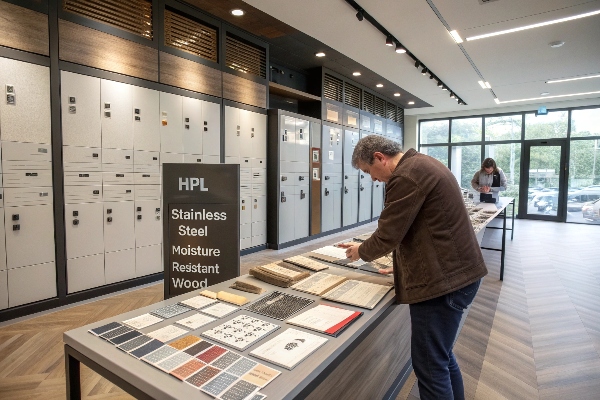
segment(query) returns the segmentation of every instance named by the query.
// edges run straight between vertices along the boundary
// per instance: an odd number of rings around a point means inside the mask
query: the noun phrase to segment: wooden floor
[[[600,227],[593,226],[517,220],[514,241],[508,240],[504,282],[499,281],[499,252],[483,250],[490,273],[485,279],[469,313],[455,347],[455,352],[463,373],[467,399],[598,399],[600,391]],[[65,399],[65,384],[62,335],[65,331],[163,300],[162,283],[16,322],[0,325],[0,399]],[[373,230],[376,225],[370,224],[353,230],[280,251],[265,251],[242,257],[242,273],[246,273],[250,267],[304,252],[355,235]],[[82,392],[86,399],[129,399],[128,395],[90,370],[82,368]],[[413,374],[401,390],[398,400],[419,398]],[[487,231],[484,240],[486,247],[499,247],[499,231]]]

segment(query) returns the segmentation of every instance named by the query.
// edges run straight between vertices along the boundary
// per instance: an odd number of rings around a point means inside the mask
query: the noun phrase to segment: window
[[[522,114],[517,115],[495,117],[489,117],[485,118],[485,141],[515,140],[521,140],[522,120]]]
[[[420,123],[420,144],[448,143],[449,131],[449,120],[440,120],[438,121],[425,121]]]
[[[600,136],[600,109],[586,109],[582,110],[573,110],[571,114],[571,137]]]
[[[485,157],[493,158],[496,162],[497,166],[502,169],[507,179],[507,190],[501,193],[501,196],[511,197],[515,197],[515,207],[518,207],[519,201],[520,170],[521,162],[521,143],[508,143],[506,144],[489,144],[485,146]]]
[[[482,117],[477,118],[459,119],[453,119],[451,123],[451,140],[453,143],[466,142],[478,142],[482,140]]]
[[[424,146],[420,148],[420,153],[428,155],[438,160],[445,165],[448,166],[448,146]]]
[[[470,183],[475,173],[481,169],[481,145],[471,145],[469,146],[453,146],[451,149],[451,169],[457,180],[462,188],[472,188]]]
[[[567,134],[568,118],[568,111],[556,111],[554,112],[550,112],[546,115],[535,116],[533,113],[526,114],[525,123],[525,139],[539,139],[562,138],[566,138]]]

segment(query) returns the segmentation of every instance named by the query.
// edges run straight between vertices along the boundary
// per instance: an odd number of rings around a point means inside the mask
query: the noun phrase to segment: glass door
[[[550,139],[548,140],[541,140],[525,141],[523,151],[523,172],[521,182],[521,191],[519,213],[522,218],[546,220],[564,222],[566,215],[566,153],[567,141],[562,139]]]

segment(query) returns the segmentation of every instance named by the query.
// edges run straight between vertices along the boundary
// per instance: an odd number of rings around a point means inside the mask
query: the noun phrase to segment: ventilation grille
[[[397,107],[393,104],[388,102],[386,106],[386,109],[387,119],[394,121],[397,121]]]
[[[363,110],[364,110],[372,114],[374,114],[375,109],[374,108],[374,95],[370,93],[366,92],[364,92],[363,97]]]
[[[205,59],[212,61],[217,62],[217,31],[200,23],[168,10],[165,10],[165,45],[170,47],[175,48]]]
[[[152,1],[146,0],[63,0],[63,10],[97,21],[110,25],[140,36],[151,39],[153,38],[152,14]]]
[[[246,73],[258,76],[266,79],[266,52],[264,48],[256,47],[241,41],[228,34],[226,38],[226,51],[225,60],[226,66],[240,72]]]
[[[397,117],[396,122],[400,123],[402,126],[404,122],[404,109],[400,107],[398,107],[397,112]]]
[[[357,108],[360,108],[361,90],[357,87],[347,83],[348,82],[344,82],[344,104]]]
[[[331,100],[342,102],[342,93],[343,85],[343,81],[328,74],[325,74],[324,80],[324,84],[323,93],[324,97]]]
[[[385,109],[386,103],[386,101],[378,97],[375,97],[375,110],[374,114],[385,118],[386,116]]]

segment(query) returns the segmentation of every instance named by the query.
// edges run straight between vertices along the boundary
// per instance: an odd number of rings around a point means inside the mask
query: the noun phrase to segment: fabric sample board
[[[177,350],[169,346],[163,346],[151,353],[141,359],[151,364],[155,364],[177,353]]]
[[[220,346],[213,346],[207,350],[196,356],[196,358],[203,362],[208,363],[210,363],[228,351],[224,348]]]
[[[241,359],[236,362],[226,369],[226,371],[239,377],[245,374],[249,371],[253,369],[258,363],[246,357],[242,357]]]
[[[100,337],[106,340],[109,340],[116,337],[131,331],[133,330],[130,327],[122,326],[121,327],[114,329],[100,335]]]
[[[224,317],[240,309],[237,307],[222,303],[218,303],[207,307],[201,310],[202,313],[210,315],[215,317],[220,318]]]
[[[315,295],[320,296],[337,286],[348,279],[347,277],[322,272],[318,272],[292,286],[292,289]]]
[[[133,330],[122,335],[109,339],[109,342],[116,346],[117,346],[137,337],[142,335],[140,332]]]
[[[211,364],[211,365],[215,367],[223,370],[227,368],[232,364],[242,357],[242,356],[233,352],[229,351],[217,359],[214,360]]]
[[[305,298],[291,295],[277,291],[274,291],[249,305],[245,308],[249,311],[279,320],[284,320],[315,301]]]
[[[175,322],[178,326],[179,325],[183,326],[189,329],[195,330],[203,326],[216,320],[217,319],[201,314],[197,313],[179,320]]]
[[[150,313],[154,315],[166,319],[182,314],[191,310],[190,308],[179,304],[172,304],[155,310]]]
[[[135,329],[142,329],[155,324],[159,322],[163,321],[163,319],[154,315],[147,313],[134,318],[129,319],[122,322],[125,324]]]
[[[204,340],[202,341],[197,343],[191,346],[184,350],[182,351],[193,356],[195,356],[203,352],[212,346],[214,344]]]
[[[158,368],[168,373],[185,363],[193,359],[193,357],[185,353],[179,352],[156,364]]]
[[[122,326],[122,324],[117,322],[111,322],[111,323],[89,330],[88,332],[96,336],[99,336],[109,331],[113,330]]]
[[[290,328],[253,350],[250,354],[251,355],[291,370],[320,347],[326,343],[329,339],[309,333]]]
[[[194,358],[182,365],[171,371],[170,374],[183,381],[199,370],[206,365],[206,364]]]
[[[223,392],[232,384],[237,380],[237,377],[226,372],[222,372],[217,375],[200,388],[203,391],[215,397]]]
[[[197,388],[201,387],[203,385],[208,381],[221,372],[219,369],[210,366],[206,366],[185,380],[185,382]]]
[[[154,339],[149,342],[129,352],[129,354],[137,358],[141,358],[150,353],[156,350],[164,345],[164,343],[158,340]]]
[[[169,346],[170,346],[178,350],[182,350],[189,347],[194,344],[202,340],[198,337],[193,335],[188,335],[169,344]]]
[[[244,380],[238,380],[227,389],[219,395],[218,399],[225,400],[244,400],[257,391],[259,388],[258,386]]]
[[[153,339],[145,335],[142,335],[124,343],[117,347],[119,349],[126,352],[129,352],[143,345],[152,340]]]
[[[323,263],[305,256],[300,255],[284,259],[283,261],[289,263],[308,269],[314,271],[319,271],[330,268],[327,264]]]
[[[204,336],[239,350],[244,350],[275,330],[280,326],[246,315],[239,315],[231,320],[201,333]]]

